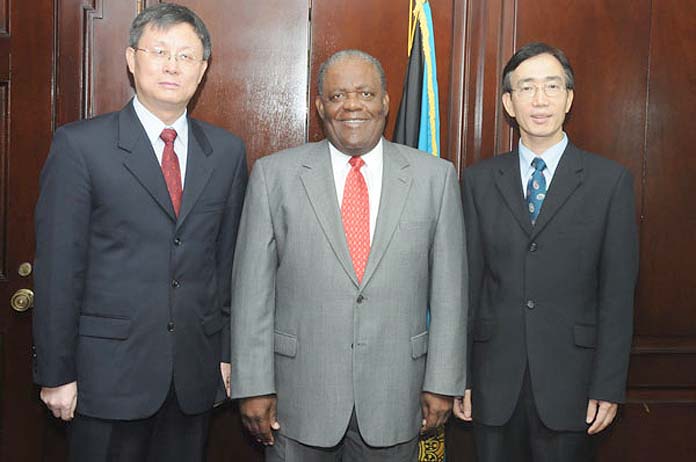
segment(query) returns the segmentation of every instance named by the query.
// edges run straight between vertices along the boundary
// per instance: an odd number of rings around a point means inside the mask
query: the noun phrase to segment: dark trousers
[[[583,431],[576,432],[568,431],[554,431],[545,426],[539,417],[535,403],[528,369],[526,370],[518,402],[512,416],[508,422],[501,426],[489,426],[475,422],[475,402],[474,406],[474,435],[478,462],[588,462],[594,460],[594,446],[588,434]]]
[[[341,442],[336,446],[329,448],[324,448],[308,446],[277,433],[275,435],[275,445],[266,448],[265,455],[266,462],[417,462],[418,454],[418,437],[403,443],[388,447],[370,447],[363,439],[359,430],[355,411],[353,411],[347,431]]]
[[[161,408],[150,418],[129,421],[100,419],[77,414],[70,426],[70,462],[191,462],[204,461],[210,412],[196,415],[187,415],[182,412],[177,401],[173,385]]]

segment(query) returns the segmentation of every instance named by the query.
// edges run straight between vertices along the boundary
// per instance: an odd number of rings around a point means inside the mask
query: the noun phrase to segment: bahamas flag
[[[440,129],[436,58],[431,10],[428,0],[414,0],[409,0],[410,6],[408,48],[409,58],[402,97],[397,115],[393,141],[402,144],[417,148],[436,156],[440,155]],[[419,462],[445,462],[445,433],[442,426],[433,434],[419,440]]]

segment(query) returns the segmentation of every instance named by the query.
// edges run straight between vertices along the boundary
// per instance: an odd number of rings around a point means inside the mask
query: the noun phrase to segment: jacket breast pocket
[[[277,354],[291,358],[296,356],[297,344],[297,338],[293,335],[276,330],[274,333],[274,350]]]
[[[130,334],[132,326],[132,320],[125,318],[117,318],[82,314],[80,316],[78,332],[80,336],[120,340],[124,340],[128,338]]]

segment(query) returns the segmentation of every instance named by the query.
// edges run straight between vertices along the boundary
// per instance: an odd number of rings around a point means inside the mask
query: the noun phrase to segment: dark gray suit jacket
[[[535,227],[531,225],[523,195],[517,151],[488,159],[464,171],[462,186],[470,270],[470,324],[473,340],[469,367],[474,419],[487,425],[501,425],[509,419],[517,401],[525,369],[529,367],[536,404],[542,421],[553,430],[584,430],[588,398],[623,402],[632,333],[633,298],[638,266],[637,237],[631,174],[617,163],[581,150],[569,143],[558,165]]]
[[[78,392],[77,413],[108,419],[134,419],[149,416],[161,406],[173,380],[181,408],[190,414],[209,410],[221,381],[218,363],[229,360],[229,329],[230,277],[238,224],[247,178],[245,151],[241,140],[222,129],[189,118],[188,162],[181,211],[176,219],[157,158],[130,102],[123,110],[61,127],[56,133],[41,178],[41,192],[36,208],[36,230],[34,338],[35,344],[34,381],[42,386],[56,386],[77,380]]]

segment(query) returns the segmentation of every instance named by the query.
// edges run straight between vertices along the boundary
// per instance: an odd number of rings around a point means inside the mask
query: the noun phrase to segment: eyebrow
[[[542,80],[543,81],[563,81],[563,78],[559,76],[548,76],[540,79],[531,77],[519,80],[518,83],[522,83],[533,82]]]

